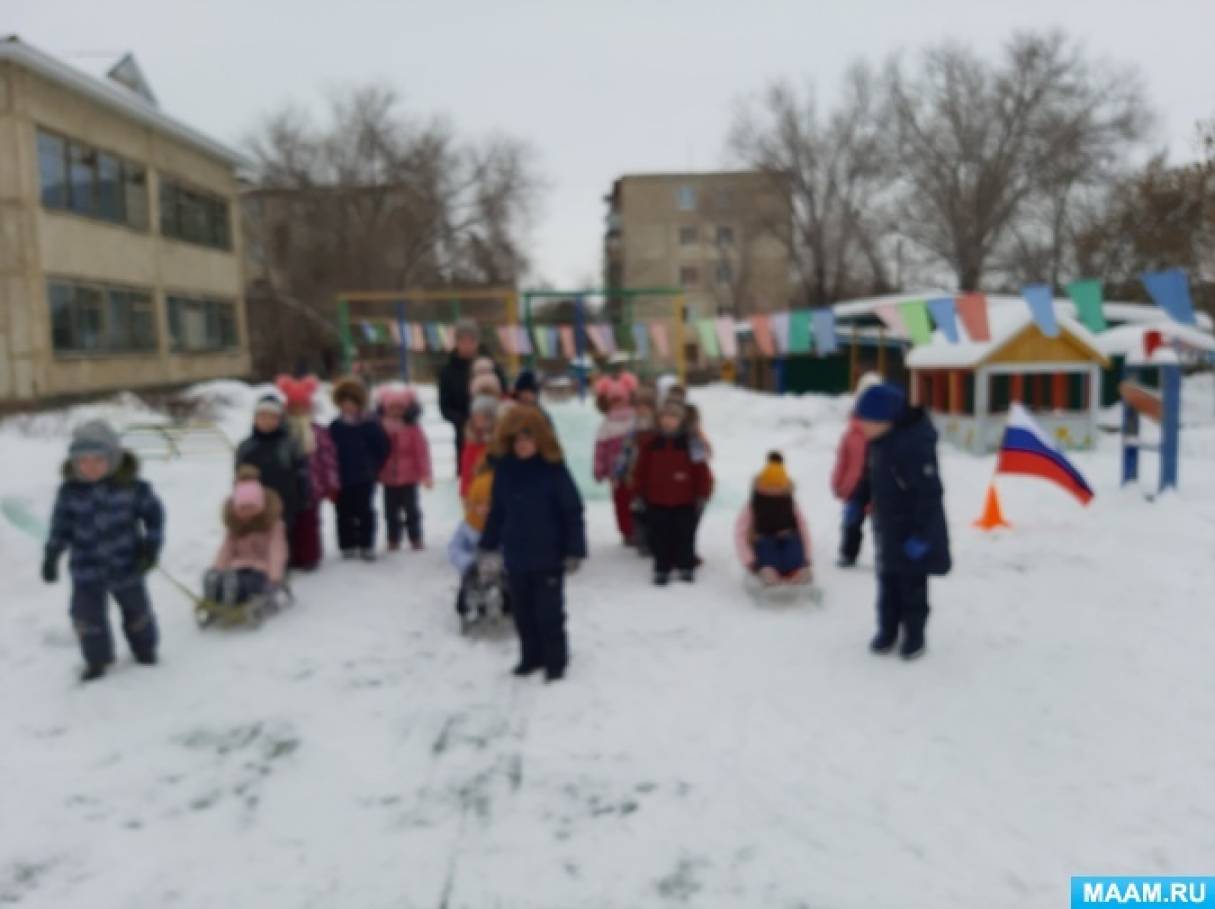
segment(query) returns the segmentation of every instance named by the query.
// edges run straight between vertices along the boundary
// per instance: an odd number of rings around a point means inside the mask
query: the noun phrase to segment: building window
[[[729,226],[719,225],[716,229],[716,241],[719,246],[734,245],[734,232],[733,228]]]
[[[62,210],[143,230],[148,224],[145,168],[113,154],[100,151],[84,143],[38,129],[37,142],[42,204],[49,209]]]
[[[719,262],[716,267],[716,280],[719,285],[726,285],[734,282],[734,272],[730,263],[726,262]]]
[[[733,195],[731,189],[718,189],[716,201],[718,209],[725,211],[731,209],[733,202]]]
[[[187,188],[176,182],[163,177],[160,182],[160,223],[163,236],[224,250],[231,248],[228,201],[218,196]]]
[[[236,325],[235,303],[211,299],[170,296],[168,300],[168,315],[172,350],[190,352],[227,350],[237,347],[238,341]]]
[[[699,243],[699,229],[695,226],[683,226],[679,228],[679,241],[681,245],[693,245]]]
[[[55,351],[69,353],[121,353],[154,351],[158,348],[155,316],[151,293],[141,290],[65,281],[50,281],[48,285],[48,297],[51,313],[53,347]]]
[[[699,268],[692,266],[682,266],[679,272],[679,282],[681,287],[693,287],[697,285],[699,281]]]
[[[695,211],[697,207],[697,195],[696,188],[691,185],[685,184],[678,187],[676,193],[676,201],[678,210],[683,211]]]

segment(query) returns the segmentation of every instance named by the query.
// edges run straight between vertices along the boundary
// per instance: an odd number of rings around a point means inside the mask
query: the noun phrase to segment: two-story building
[[[241,228],[237,208],[239,154],[161,111],[136,62],[128,55],[99,79],[12,37],[0,39],[0,407],[119,389],[150,389],[218,377],[246,375],[250,367],[243,296]]]

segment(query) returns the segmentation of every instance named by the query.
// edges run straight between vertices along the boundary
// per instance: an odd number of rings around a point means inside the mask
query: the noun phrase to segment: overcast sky
[[[390,81],[414,112],[447,114],[464,134],[507,132],[533,142],[550,186],[533,237],[537,275],[560,285],[598,276],[605,193],[621,173],[715,168],[724,164],[724,138],[736,103],[777,75],[813,81],[828,99],[848,63],[859,56],[873,60],[950,37],[993,53],[1014,29],[1059,27],[1083,40],[1092,54],[1139,66],[1162,117],[1156,144],[1178,159],[1192,157],[1195,120],[1215,113],[1215,0],[846,0],[839,2],[756,0],[645,1],[505,0],[404,2],[400,0],[108,0],[100,6],[80,0],[2,0],[0,28],[69,61],[133,50],[166,111],[224,141],[238,143],[262,114],[290,100],[320,108],[327,89],[372,80]]]

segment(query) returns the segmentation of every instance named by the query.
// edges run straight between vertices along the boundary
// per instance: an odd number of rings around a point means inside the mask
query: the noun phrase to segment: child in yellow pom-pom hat
[[[804,584],[811,580],[811,541],[804,518],[794,498],[794,487],[788,476],[781,454],[773,451],[755,479],[751,499],[739,515],[735,528],[736,549],[744,568],[757,576],[766,585],[785,583]]]

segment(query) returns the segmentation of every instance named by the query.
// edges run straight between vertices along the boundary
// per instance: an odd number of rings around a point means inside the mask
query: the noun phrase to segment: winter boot
[[[103,677],[106,671],[106,664],[102,663],[88,663],[85,667],[80,676],[81,683],[85,683],[99,679]]]
[[[837,559],[835,563],[837,567],[846,569],[855,567],[856,563],[856,559],[841,555]]]
[[[420,539],[415,540],[411,541],[411,550],[416,552],[424,550],[424,542]]]
[[[879,630],[870,643],[869,647],[872,652],[876,654],[888,654],[893,650],[897,639],[897,631],[893,631]]]
[[[550,668],[545,671],[545,680],[546,684],[556,682],[564,678],[565,672],[564,666],[559,668]]]
[[[376,554],[374,548],[366,548],[359,550],[358,555],[361,560],[365,562],[376,562]]]
[[[359,550],[352,548],[341,550],[341,557],[345,560],[353,560],[359,557]]]
[[[669,582],[669,573],[656,571],[653,578],[653,583],[657,586],[667,586]]]
[[[513,675],[520,677],[526,677],[543,668],[541,664],[536,664],[521,662],[512,670]]]
[[[399,552],[401,549],[401,545],[400,541],[390,541],[388,544],[388,552]]]
[[[904,635],[904,639],[899,649],[899,656],[905,660],[909,661],[920,658],[925,652],[926,648],[926,643],[922,633],[915,633],[909,632]]]
[[[694,575],[694,569],[681,569],[679,572],[679,577],[681,581],[688,583],[693,583],[695,578]]]
[[[153,666],[158,664],[158,657],[156,651],[150,651],[146,652],[140,652],[134,653],[134,659],[138,664],[146,666]]]

